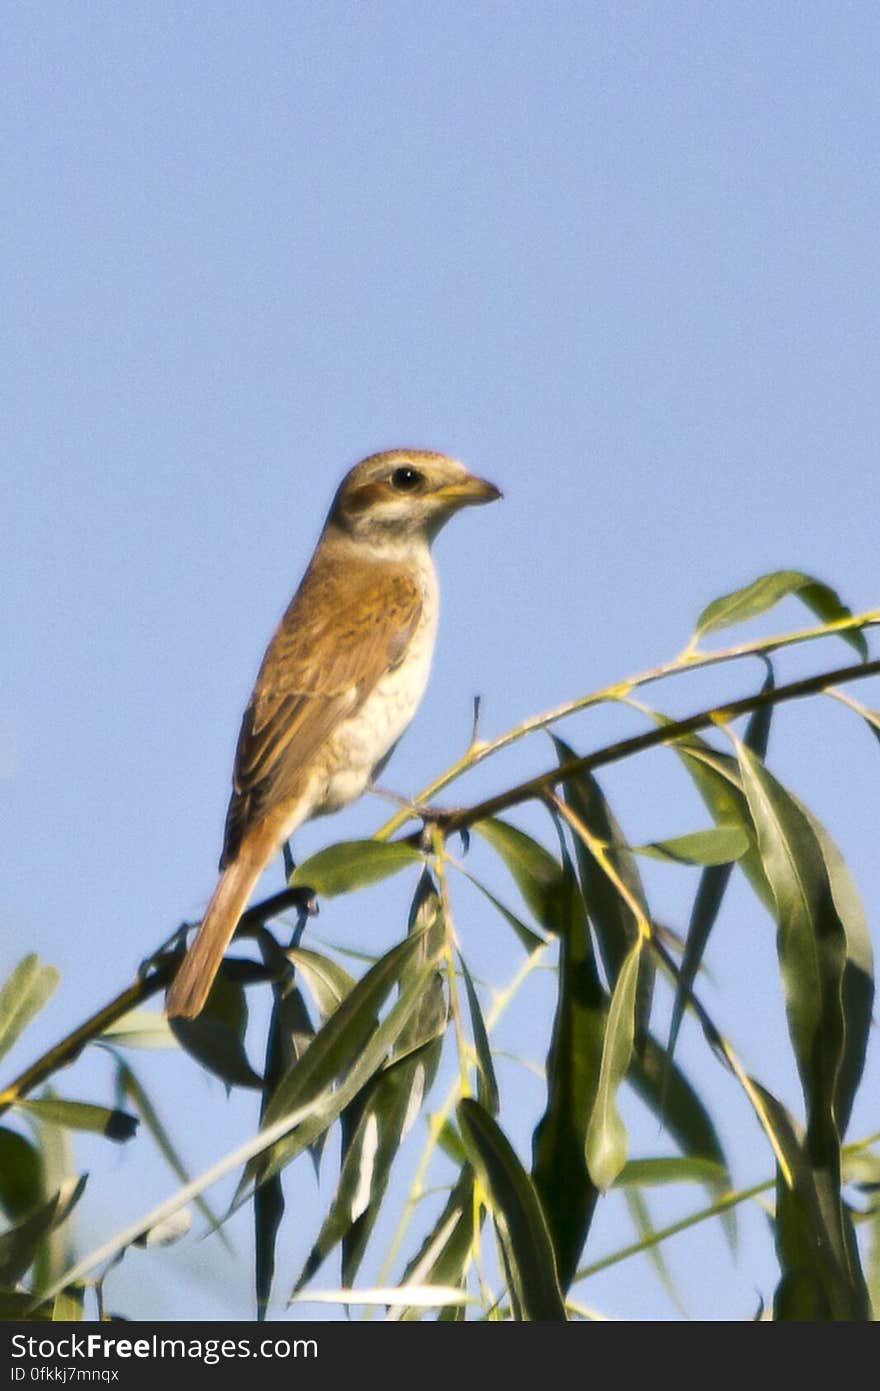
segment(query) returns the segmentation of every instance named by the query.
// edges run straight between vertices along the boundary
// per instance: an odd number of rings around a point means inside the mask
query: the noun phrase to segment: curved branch
[[[766,705],[773,705],[823,692],[833,685],[880,673],[880,658],[870,661],[856,663],[778,686],[725,704],[704,709],[689,716],[602,747],[590,754],[570,760],[479,803],[443,814],[442,827],[446,835],[468,828],[478,821],[535,798],[540,798],[584,770],[592,770],[651,748],[671,743],[687,735],[716,725],[723,724]]]
[[[530,718],[491,740],[472,742],[461,757],[422,790],[415,800],[416,807],[426,805],[440,791],[467,771],[530,733],[543,729],[572,714],[601,703],[618,700],[638,688],[667,678],[750,656],[760,657],[787,647],[830,636],[837,636],[880,624],[880,609],[872,609],[824,624],[736,644],[724,649],[700,653],[689,646],[676,658],[647,669],[630,677],[571,700]],[[375,832],[375,839],[387,839],[408,820],[410,814],[405,809],[396,813]]]
[[[688,717],[608,745],[585,756],[570,760],[473,806],[449,812],[438,819],[442,833],[448,835],[533,798],[540,798],[582,771],[594,769],[715,725],[726,723],[761,706],[780,703],[824,691],[834,685],[880,673],[880,660],[876,659],[820,673],[716,707],[704,709]],[[125,1014],[164,988],[177,964],[177,956],[170,953],[158,958],[152,971],[132,983],[32,1064],[0,1092],[0,1115],[55,1072],[74,1061],[84,1047]],[[243,915],[236,935],[245,935],[292,906],[302,905],[302,888],[287,888],[254,905]],[[525,724],[535,729],[599,697],[588,697]],[[503,736],[492,744],[478,747],[472,762],[513,740],[511,736]],[[401,813],[400,822],[418,814],[414,811]],[[385,838],[389,828],[383,827],[376,838]],[[626,682],[608,690],[619,694]],[[641,678],[640,684],[657,676]],[[749,652],[757,653],[759,649],[753,645]],[[434,786],[446,785],[441,779]],[[722,659],[730,658],[730,649]],[[611,698],[607,692],[601,698]]]

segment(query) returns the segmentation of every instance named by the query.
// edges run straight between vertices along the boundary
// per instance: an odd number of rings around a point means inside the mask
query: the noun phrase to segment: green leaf
[[[436,971],[426,990],[424,999],[402,1031],[395,1044],[389,1066],[394,1065],[410,1053],[421,1051],[423,1046],[443,1035],[447,1021],[447,1009],[442,977]],[[417,955],[417,963],[426,964],[434,955],[446,938],[446,922],[440,897],[430,872],[426,867],[419,879],[410,909],[407,929],[409,935],[422,934],[422,944]]]
[[[676,740],[672,746],[682,758],[683,763],[713,817],[719,824],[737,822],[742,825],[750,836],[750,848],[737,862],[760,900],[772,914],[774,905],[773,894],[766,877],[747,800],[743,790],[740,770],[736,759],[716,749],[697,736],[691,735],[682,740]],[[763,756],[761,749],[749,742],[750,747]]]
[[[749,848],[749,837],[741,825],[731,824],[710,828],[679,836],[632,847],[633,852],[655,858],[684,864],[714,866],[731,863],[741,858]]]
[[[576,837],[575,847],[583,894],[609,984],[613,986],[639,932],[633,911],[609,876],[580,837]],[[567,804],[593,836],[608,846],[608,859],[618,877],[649,921],[651,917],[636,860],[625,844],[626,839],[598,782],[589,771],[584,770],[566,781],[564,791]],[[636,1025],[640,1033],[648,1028],[653,993],[654,963],[648,952],[641,955],[636,1008]],[[576,758],[575,751],[555,735],[553,741],[561,765]]]
[[[294,1289],[294,1296],[304,1287],[337,1244],[344,1241],[343,1280],[349,1286],[353,1282],[370,1232],[389,1181],[392,1164],[402,1139],[412,1121],[436,1067],[437,1051],[429,1046],[422,1057],[410,1054],[403,1061],[385,1069],[371,1079],[357,1122],[348,1138],[338,1186],[324,1222]]]
[[[19,1291],[0,1288],[0,1321],[6,1322],[17,1321],[25,1321],[52,1322],[53,1306],[51,1302],[34,1303],[34,1295],[29,1291]]]
[[[297,867],[291,879],[292,886],[309,886],[318,894],[328,897],[348,892],[379,881],[411,865],[423,860],[421,853],[408,844],[400,841],[385,842],[368,839],[336,843],[318,852]]]
[[[443,1036],[448,1022],[448,1010],[443,978],[439,971],[435,971],[433,978],[426,985],[423,1000],[395,1042],[391,1055],[386,1066],[394,1066],[409,1055],[422,1052],[425,1046]]]
[[[695,1182],[711,1186],[726,1185],[728,1175],[725,1167],[712,1160],[686,1155],[653,1157],[626,1161],[615,1181],[615,1187],[638,1186],[653,1186],[687,1182]]]
[[[585,1155],[588,1120],[594,1106],[601,1064],[607,999],[599,981],[584,903],[570,860],[565,856],[564,867],[567,901],[565,929],[560,933],[560,955],[557,976],[557,1002],[546,1067],[547,1083],[546,1109],[534,1132],[532,1176],[550,1229],[562,1290],[569,1290],[598,1200],[598,1191],[590,1178]]]
[[[764,869],[774,896],[778,931],[777,946],[784,989],[789,1029],[807,1108],[807,1143],[815,1162],[836,1169],[839,1178],[839,1136],[835,1114],[837,1080],[843,1056],[845,1023],[842,1006],[842,985],[847,951],[845,930],[836,908],[820,844],[806,816],[753,752],[740,746],[739,760],[743,783],[756,831]]]
[[[517,827],[497,818],[487,818],[474,824],[473,830],[480,834],[496,851],[507,866],[527,906],[541,927],[550,932],[558,932],[558,926],[562,873],[559,862],[538,842]]]
[[[446,1004],[442,978],[435,972],[418,1004],[396,1040],[391,1058],[342,1111],[342,1163],[338,1189],[295,1289],[299,1290],[309,1281],[331,1250],[342,1241],[342,1278],[347,1287],[353,1285],[385,1193],[396,1153],[434,1079],[440,1055],[439,1039],[446,1027]],[[444,930],[441,901],[430,873],[425,868],[417,886],[409,913],[408,934],[420,934],[422,944],[417,955],[423,963],[427,961],[432,941],[439,942]]]
[[[424,997],[425,987],[433,974],[443,941],[438,940],[427,961],[417,961],[428,937],[438,936],[430,930],[410,935],[371,967],[314,1037],[299,1060],[282,1078],[267,1108],[263,1124],[265,1128],[309,1104],[315,1110],[293,1134],[276,1143],[270,1152],[251,1159],[243,1182],[260,1181],[283,1166],[322,1133],[386,1059],[389,1050]],[[386,995],[397,983],[401,986],[399,1000],[376,1029],[374,1019]]]
[[[274,1280],[276,1263],[276,1241],[285,1210],[285,1200],[281,1175],[274,1174],[256,1188],[253,1195],[255,1250],[255,1262],[254,1273],[257,1310],[257,1319],[260,1323],[266,1319]]]
[[[836,592],[826,584],[802,572],[786,570],[764,574],[745,587],[719,598],[707,606],[698,618],[695,632],[697,637],[718,630],[765,612],[786,596],[794,593],[824,624],[852,617],[852,611],[842,603]],[[852,646],[864,660],[868,657],[867,644],[862,632],[857,629],[841,632],[840,636]]]
[[[861,1080],[872,1022],[874,994],[873,951],[868,925],[856,886],[837,846],[827,830],[799,800],[791,794],[793,801],[808,821],[819,844],[836,911],[843,926],[846,940],[846,959],[843,972],[842,1001],[844,1024],[844,1049],[835,1089],[835,1116],[841,1137],[846,1131],[856,1091]]]
[[[41,1170],[41,1159],[38,1151],[30,1141],[15,1131],[2,1127],[0,1131],[0,1207],[6,1217],[14,1221],[35,1209],[39,1203],[42,1195]]]
[[[84,1317],[83,1304],[85,1291],[82,1285],[70,1287],[59,1292],[55,1297],[52,1309],[52,1322],[75,1322],[82,1321]]]
[[[262,1080],[252,1067],[246,1053],[243,1040],[247,1022],[247,1007],[243,987],[230,979],[222,966],[202,1011],[195,1019],[176,1017],[170,1021],[172,1032],[188,1054],[228,1085],[258,1089],[262,1087]]]
[[[329,1250],[335,1220],[342,1244],[342,1281],[353,1286],[374,1225],[378,1218],[397,1151],[433,1083],[439,1062],[447,1019],[447,1007],[442,976],[436,970],[425,985],[424,994],[400,1032],[381,1072],[373,1076],[341,1114],[343,1168],[333,1210],[328,1216],[325,1230],[315,1246]],[[445,940],[446,924],[440,896],[430,871],[425,866],[417,884],[408,915],[407,934],[422,936],[416,962],[426,966],[431,953]]]
[[[75,1190],[77,1181],[71,1132],[66,1128],[55,1125],[32,1113],[28,1118],[36,1132],[42,1163],[42,1203],[48,1202],[60,1191],[64,1194]],[[50,1228],[40,1242],[31,1277],[32,1288],[43,1290],[65,1267],[71,1257],[72,1243],[69,1223],[62,1219]],[[55,1099],[55,1094],[51,1087],[46,1087],[42,1094],[43,1099]]]
[[[778,1171],[776,1200],[775,1241],[782,1275],[774,1299],[774,1319],[784,1321],[863,1321],[870,1318],[870,1300],[859,1260],[858,1249],[850,1217],[840,1198],[839,1185],[826,1167],[817,1167],[810,1158],[795,1123],[780,1102],[763,1088],[759,1088],[793,1180],[789,1186]]]
[[[34,1262],[41,1242],[48,1232],[65,1221],[78,1201],[85,1186],[87,1176],[83,1176],[76,1181],[67,1183],[60,1189],[43,1205],[21,1221],[0,1234],[0,1284],[15,1285]]]
[[[778,928],[778,949],[791,1039],[804,1094],[807,1122],[803,1145],[782,1107],[772,1098],[766,1104],[773,1117],[794,1182],[777,1184],[777,1248],[783,1273],[775,1301],[776,1318],[866,1319],[869,1302],[850,1220],[841,1196],[841,1159],[837,1107],[846,1043],[843,994],[848,952],[847,930],[840,917],[822,844],[808,815],[748,749],[739,749],[743,784],[756,827],[763,864],[774,895]],[[838,899],[846,890],[838,877]]]
[[[717,919],[733,868],[732,863],[707,867],[701,876],[688,924],[685,947],[680,966],[672,1012],[667,1046],[670,1060],[673,1056],[684,1011],[703,959],[710,934]],[[745,838],[745,847],[736,858],[745,861],[744,868],[758,860],[757,848],[745,798],[739,787],[734,793],[715,773],[699,763],[691,762],[688,766],[720,824],[736,826]],[[753,711],[743,736],[745,745],[764,759],[768,744],[773,705],[768,703]],[[774,671],[768,659],[766,677],[761,693],[768,693],[774,686]],[[736,818],[730,822],[723,821],[718,814],[733,801]]]
[[[322,1020],[326,1020],[349,993],[356,983],[355,977],[336,962],[324,954],[299,947],[285,952],[288,959],[299,971],[308,987]]]
[[[18,1223],[13,1225],[0,1235],[0,1280],[5,1285],[16,1285],[24,1275],[35,1259],[41,1239],[51,1226],[58,1206],[58,1194],[54,1198]]]
[[[53,1097],[35,1100],[19,1100],[14,1103],[15,1110],[38,1117],[42,1121],[67,1128],[101,1134],[114,1141],[123,1142],[132,1139],[137,1131],[138,1119],[124,1111],[95,1104],[64,1100]]]
[[[474,1182],[472,1169],[467,1164],[462,1170],[439,1217],[423,1242],[417,1253],[407,1266],[401,1283],[405,1286],[421,1284],[463,1287],[466,1268],[476,1235],[474,1217]],[[387,1314],[388,1321],[403,1321],[418,1318],[418,1311],[413,1305],[393,1306]],[[480,1207],[480,1223],[484,1210]]]
[[[371,1083],[369,1102],[362,1118],[365,1126],[369,1126],[369,1113],[373,1112],[378,1123],[378,1150],[371,1178],[368,1203],[342,1237],[342,1272],[344,1281],[351,1283],[360,1267],[370,1236],[382,1210],[382,1203],[399,1147],[418,1115],[436,1074],[442,1050],[442,1040],[436,1039],[416,1052],[408,1054],[406,1058],[385,1068]]]
[[[463,958],[459,953],[459,960],[464,979],[472,1027],[474,1046],[477,1063],[478,1100],[490,1114],[497,1115],[499,1107],[499,1095],[492,1054],[479,1000],[472,977]]]
[[[586,1144],[586,1161],[592,1181],[602,1191],[614,1182],[626,1159],[627,1145],[626,1129],[617,1109],[616,1101],[618,1088],[628,1073],[633,1051],[636,993],[642,944],[641,939],[637,939],[620,969],[610,1003],[604,1036],[602,1055],[595,1099],[588,1126]]]
[[[477,1175],[496,1228],[517,1321],[566,1321],[566,1313],[557,1275],[552,1244],[539,1196],[504,1133],[486,1110],[473,1098],[463,1098],[457,1108],[460,1132],[472,1166]]]
[[[454,1123],[447,1117],[443,1122],[436,1134],[436,1139],[439,1149],[456,1164],[463,1166],[468,1162],[459,1133]]]
[[[296,984],[293,967],[288,962],[285,970],[280,970],[272,986],[273,1003],[266,1043],[260,1113],[261,1124],[274,1091],[281,1079],[302,1055],[315,1032],[301,992]],[[258,1321],[263,1322],[267,1316],[276,1267],[276,1244],[286,1205],[281,1174],[274,1174],[257,1187],[253,1195],[253,1212],[255,1247],[254,1278]],[[270,933],[260,937],[261,951],[267,966],[279,967],[280,949]],[[320,1141],[311,1150],[317,1177],[320,1160]]]
[[[513,930],[528,954],[543,946],[547,940],[530,929],[514,914],[479,880],[460,865],[459,870],[484,896],[504,919]]]
[[[40,1010],[54,992],[60,980],[60,974],[55,967],[41,964],[36,953],[25,956],[14,969],[0,991],[0,1058],[7,1053],[30,1021]]]
[[[159,1012],[143,1009],[135,1009],[120,1018],[106,1028],[100,1035],[100,1041],[119,1047],[128,1047],[152,1050],[157,1049],[175,1048],[179,1046],[167,1018]]]

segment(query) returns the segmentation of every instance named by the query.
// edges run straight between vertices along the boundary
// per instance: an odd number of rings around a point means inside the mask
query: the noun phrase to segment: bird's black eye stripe
[[[419,471],[408,465],[404,465],[396,468],[391,475],[391,484],[400,491],[415,491],[423,482],[423,476]]]

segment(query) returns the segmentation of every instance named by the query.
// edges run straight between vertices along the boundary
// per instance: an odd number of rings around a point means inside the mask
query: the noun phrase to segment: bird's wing
[[[221,869],[235,858],[245,832],[264,815],[297,796],[313,756],[340,721],[358,709],[382,675],[400,663],[421,616],[422,591],[407,569],[400,565],[368,562],[358,565],[347,562],[344,567],[312,564],[268,647],[243,719],[237,747]]]

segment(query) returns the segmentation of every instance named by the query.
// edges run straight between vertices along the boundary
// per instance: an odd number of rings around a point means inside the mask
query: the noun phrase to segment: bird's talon
[[[301,913],[306,917],[315,917],[319,915],[320,909],[316,891],[308,886],[299,886],[299,895],[296,904],[297,911]]]
[[[461,809],[441,807],[430,804],[416,804],[413,809],[426,825],[435,826],[439,829],[444,830],[450,821],[460,814]]]
[[[184,922],[149,956],[141,961],[137,969],[137,978],[141,981],[145,979],[162,965],[166,957],[184,949],[187,936],[193,924]]]
[[[285,882],[290,885],[296,866],[293,857],[291,845],[289,841],[284,841],[282,848]]]
[[[434,829],[438,830],[445,836],[449,825],[459,813],[459,808],[443,808],[430,805],[420,805],[413,809],[422,819],[421,842],[422,849],[427,852],[432,848]],[[462,854],[466,855],[469,849],[470,837],[467,827],[457,828],[462,841]]]

